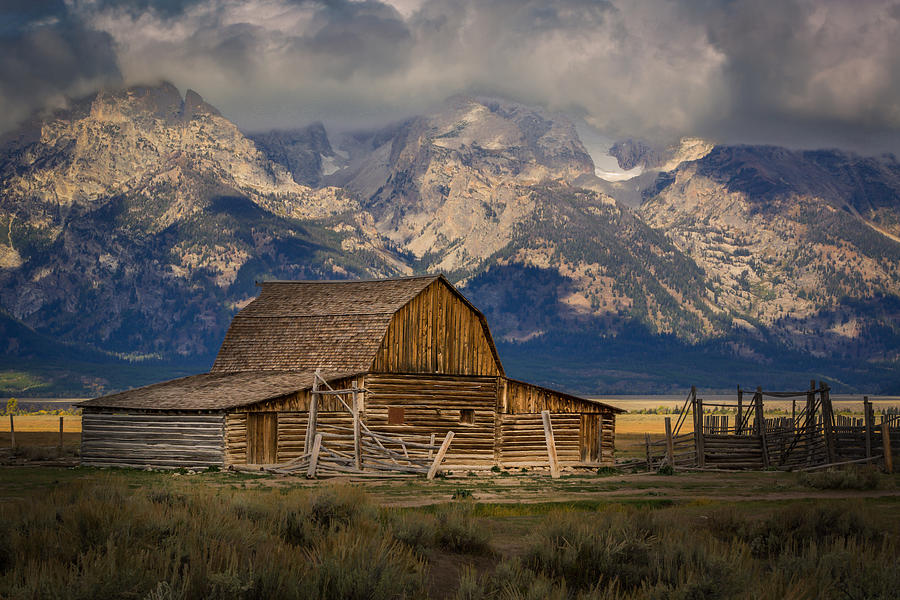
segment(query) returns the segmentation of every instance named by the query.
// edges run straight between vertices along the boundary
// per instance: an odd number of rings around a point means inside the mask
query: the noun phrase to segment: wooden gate
[[[595,463],[599,462],[600,456],[600,414],[582,414],[580,424],[580,433],[579,437],[580,457],[581,462],[590,463]]]
[[[278,416],[276,412],[252,412],[247,414],[247,431],[248,443],[247,464],[277,464],[277,442]]]

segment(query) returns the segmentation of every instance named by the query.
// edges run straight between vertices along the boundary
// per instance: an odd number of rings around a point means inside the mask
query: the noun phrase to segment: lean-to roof
[[[245,406],[272,399],[312,387],[315,372],[258,372],[248,371],[232,373],[207,373],[190,376],[104,396],[79,403],[80,407],[137,410],[225,410]],[[352,376],[357,373],[342,373],[331,372],[320,374],[327,382]]]

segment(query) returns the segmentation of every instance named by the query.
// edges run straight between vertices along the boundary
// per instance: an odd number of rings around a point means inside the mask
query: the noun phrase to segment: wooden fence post
[[[547,409],[541,412],[547,448],[551,477],[555,479],[560,477],[558,460],[550,417],[550,413]]]
[[[64,428],[63,421],[64,417],[60,415],[59,420],[59,431],[58,448],[59,456],[62,457],[63,453],[63,432]]]
[[[674,471],[675,467],[674,456],[674,448],[672,432],[671,419],[670,417],[665,417],[666,443],[666,455],[668,464]]]
[[[315,477],[317,468],[318,460],[321,448],[322,440],[322,433],[316,434],[312,449],[307,475],[309,478]]]
[[[435,476],[455,434],[453,431],[448,431],[442,444],[426,476],[428,480],[432,480]]]
[[[766,425],[764,416],[762,388],[758,385],[754,399],[756,410],[756,419],[761,442],[763,463],[763,468],[769,468],[770,464],[766,433]]]
[[[836,451],[834,437],[834,418],[832,406],[830,398],[830,389],[825,382],[820,382],[820,393],[822,405],[822,417],[823,427],[826,449],[827,462],[830,463],[836,462]]]
[[[430,446],[434,446],[435,444],[436,437],[436,433],[432,432],[430,438]],[[431,460],[433,457],[433,449],[429,447],[428,455],[428,459]]]
[[[736,435],[741,435],[742,431],[742,414],[743,396],[743,392],[739,384],[737,387],[737,414],[735,424],[735,431]]]
[[[868,396],[864,396],[863,402],[864,406],[865,443],[866,458],[870,459],[867,464],[871,462],[872,454],[872,442],[874,422],[874,417],[872,409],[872,405],[869,400]]]
[[[304,442],[304,455],[311,451],[316,433],[317,423],[317,411],[319,383],[319,370],[317,369],[315,373],[310,398],[308,417],[307,430]]]
[[[883,447],[884,451],[885,472],[889,474],[893,473],[893,460],[891,446],[889,422],[885,420],[881,423]]]
[[[696,402],[699,424],[699,435],[696,439],[696,443],[697,447],[696,452],[696,462],[699,467],[705,467],[705,434],[703,425],[704,411],[702,398],[697,398]]]
[[[813,448],[815,436],[816,417],[815,402],[815,393],[816,385],[814,380],[810,380],[810,388],[807,394],[806,419],[805,427],[806,431],[806,440],[807,457],[806,464],[811,465],[813,458]]]
[[[15,437],[14,422],[14,418],[12,414],[9,415],[10,423],[11,444],[11,448],[16,448]]]
[[[647,470],[652,472],[651,444],[650,434],[645,432],[645,446],[647,465]]]
[[[354,423],[353,425],[354,447],[354,455],[355,469],[362,471],[362,466],[361,439],[360,404],[358,385],[357,380],[352,381],[352,402]]]

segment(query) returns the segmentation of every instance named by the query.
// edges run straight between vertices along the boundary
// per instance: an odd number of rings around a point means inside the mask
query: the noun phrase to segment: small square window
[[[474,409],[460,409],[460,415],[459,422],[462,424],[474,424],[475,420],[475,413]]]
[[[388,425],[403,425],[405,416],[404,412],[404,407],[388,407]]]

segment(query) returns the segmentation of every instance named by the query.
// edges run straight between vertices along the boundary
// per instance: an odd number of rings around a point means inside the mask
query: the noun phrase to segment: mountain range
[[[846,391],[898,392],[900,385],[900,167],[894,156],[866,157],[837,150],[799,151],[776,147],[722,146],[691,138],[670,149],[626,139],[609,149],[623,169],[641,168],[640,176],[617,184],[600,179],[571,119],[504,99],[457,96],[426,114],[379,129],[331,133],[320,125],[246,134],[195,93],[164,84],[100,92],[32,117],[0,142],[0,394],[91,393],[118,389],[208,367],[233,314],[256,296],[255,281],[270,279],[368,278],[444,271],[487,316],[508,372],[558,387],[588,393],[668,392],[690,386],[726,389],[736,384],[797,387],[816,377]]]

